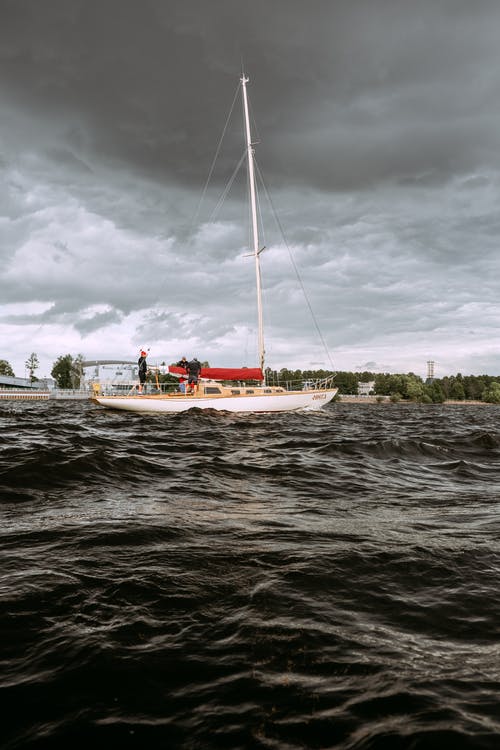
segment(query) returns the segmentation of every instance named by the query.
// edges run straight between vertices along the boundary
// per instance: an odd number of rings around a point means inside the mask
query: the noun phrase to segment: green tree
[[[51,373],[52,377],[56,380],[58,387],[62,389],[71,389],[73,386],[72,375],[73,363],[74,361],[72,355],[68,354],[59,357],[54,364]]]
[[[441,385],[438,380],[435,380],[431,383],[425,385],[424,389],[426,395],[430,398],[433,403],[442,403],[446,400],[444,392]]]
[[[442,377],[444,378],[438,379],[446,399],[450,398],[450,394],[454,383],[454,376],[449,377],[447,376]],[[430,385],[430,383],[427,384]]]
[[[420,401],[424,395],[424,385],[421,378],[410,373],[406,378],[406,394],[408,398],[414,401]]]
[[[487,386],[485,381],[484,376],[474,376],[472,375],[463,377],[463,382],[466,399],[473,400],[481,400],[484,392]]]
[[[166,374],[158,373],[158,382],[161,383],[177,383],[179,382],[179,378],[167,373]]]
[[[488,389],[483,392],[482,400],[487,402],[496,404],[500,403],[500,383],[496,382],[492,382]]]
[[[0,375],[2,375],[14,377],[14,372],[11,366],[8,361],[1,359],[0,360]]]
[[[449,390],[449,398],[455,400],[465,400],[465,394],[464,387],[462,382],[458,380],[454,380]]]
[[[389,395],[396,394],[400,397],[407,398],[407,375],[382,373],[375,376],[375,393],[383,395]]]
[[[72,361],[70,377],[71,377],[71,388],[76,389],[80,387],[83,376],[83,369],[82,365],[84,358],[82,354],[78,354]]]
[[[35,376],[35,370],[39,368],[39,361],[36,353],[32,352],[28,359],[26,360],[25,365],[29,373],[29,378],[32,383],[38,379]]]
[[[389,381],[389,377],[390,377],[388,373],[379,373],[375,375],[375,392],[381,395],[390,395]]]
[[[341,371],[335,374],[334,384],[339,390],[339,394],[357,394],[358,386],[358,378],[356,374],[351,372]]]

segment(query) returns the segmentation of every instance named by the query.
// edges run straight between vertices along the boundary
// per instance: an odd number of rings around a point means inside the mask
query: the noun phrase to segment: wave
[[[0,404],[0,506],[2,514],[2,607],[1,642],[4,747],[14,749],[94,746],[208,748],[436,748],[446,741],[458,748],[496,748],[500,741],[497,699],[500,671],[497,665],[500,569],[498,505],[500,497],[499,431],[496,407],[334,406],[319,414],[246,416],[194,411],[167,417],[113,414],[84,403]]]

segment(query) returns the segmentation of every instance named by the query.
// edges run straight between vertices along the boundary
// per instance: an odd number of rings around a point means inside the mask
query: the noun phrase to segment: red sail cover
[[[263,381],[264,377],[261,368],[202,368],[201,373],[202,378],[217,380],[254,380]],[[186,372],[183,368],[175,366],[168,366],[169,373],[176,376],[186,376]]]

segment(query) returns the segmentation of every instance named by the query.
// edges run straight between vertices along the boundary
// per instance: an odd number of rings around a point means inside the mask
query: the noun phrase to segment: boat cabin
[[[236,387],[223,385],[217,382],[204,382],[202,381],[195,390],[196,397],[211,396],[221,396],[228,397],[256,395],[260,396],[269,394],[284,393],[286,392],[283,387],[255,386],[251,387],[241,386]],[[169,395],[180,395],[178,393]],[[189,396],[191,394],[185,394]]]

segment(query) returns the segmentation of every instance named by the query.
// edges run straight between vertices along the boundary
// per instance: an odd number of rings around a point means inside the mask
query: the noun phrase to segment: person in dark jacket
[[[195,390],[195,386],[197,386],[202,367],[201,364],[195,356],[187,365],[188,379],[188,387],[191,391],[193,394]]]
[[[146,378],[148,369],[146,360],[147,354],[143,349],[140,353],[140,356],[138,360],[139,385],[139,390],[138,388],[139,394],[143,392],[144,383],[146,382]]]
[[[176,366],[181,367],[185,370],[187,375],[187,368],[189,363],[185,356],[183,356],[180,361],[176,363]],[[179,379],[179,389],[181,393],[185,393],[186,389],[186,379],[182,375]]]

